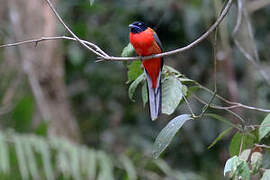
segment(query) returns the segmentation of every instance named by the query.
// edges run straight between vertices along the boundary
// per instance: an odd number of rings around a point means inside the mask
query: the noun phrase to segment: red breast
[[[146,56],[161,53],[162,51],[158,44],[157,43],[154,37],[154,32],[151,28],[147,28],[146,30],[139,33],[134,33],[130,32],[130,41],[134,48],[137,54],[141,56]],[[156,88],[157,84],[157,80],[162,64],[162,59],[160,58],[154,58],[156,59],[151,59],[143,61],[143,64],[152,81],[152,88]]]
[[[134,33],[130,32],[130,41],[134,48],[137,54],[141,56],[145,56],[154,54],[159,52],[154,52],[153,46],[155,42],[155,40],[153,34],[154,33],[152,29],[151,28],[147,28],[145,31],[138,33]]]

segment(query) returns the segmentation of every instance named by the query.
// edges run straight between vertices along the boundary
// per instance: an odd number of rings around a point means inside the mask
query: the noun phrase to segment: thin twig
[[[190,105],[190,104],[184,94],[183,97],[187,105],[189,110],[193,117],[196,117]]]
[[[240,120],[241,121],[239,121],[242,126],[242,129],[245,121],[241,116],[234,112],[229,109],[231,107],[225,107],[214,105],[212,105],[206,102],[197,96],[195,95],[192,96],[199,102],[205,105],[205,106],[208,105],[208,108],[218,109],[220,110],[224,110],[236,117],[236,118]]]
[[[107,54],[102,51],[103,52],[99,52],[88,46],[81,40],[75,35],[76,34],[72,32],[70,28],[66,25],[60,16],[55,9],[50,1],[51,0],[45,0],[48,4],[51,9],[57,18],[60,22],[71,35],[84,47],[86,48],[95,54],[101,57],[110,57]],[[99,48],[98,48],[95,44],[96,49],[101,49]]]
[[[243,23],[244,19],[246,19],[247,27],[245,27],[248,32],[248,34],[253,41],[254,41],[253,32],[252,27],[248,19],[248,14],[246,8],[243,7],[243,1],[241,0],[237,0],[238,9],[237,22],[232,33],[234,42],[237,47],[240,51],[246,58],[246,59],[250,61],[259,72],[268,85],[270,85],[270,78],[267,74],[260,66],[260,59],[258,53],[258,51],[255,44],[253,50],[254,55],[253,55],[246,51],[237,38],[237,33],[242,30],[240,28],[242,23]]]
[[[270,146],[264,144],[260,145],[261,144],[255,144],[256,147],[258,147],[270,149]]]
[[[242,108],[246,109],[253,110],[257,111],[262,112],[270,113],[270,109],[266,109],[250,106],[246,105],[236,102],[230,101],[223,97],[217,94],[216,93],[216,97],[224,102],[228,104],[230,104],[233,106],[226,107],[222,107],[222,109],[227,109]],[[214,92],[206,87],[195,81],[195,83],[199,88],[204,90],[210,93],[210,94],[214,94]]]
[[[214,62],[214,92],[217,92],[217,40],[218,28],[216,28],[214,38],[213,50]]]
[[[202,110],[201,114],[198,116],[196,117],[201,118],[202,118],[206,112],[209,107],[211,107],[211,103],[212,103],[216,95],[216,93],[215,91],[211,98],[209,102],[207,103],[205,103],[205,105]]]
[[[92,43],[79,39],[70,29],[64,22],[55,9],[50,1],[51,0],[45,0],[48,4],[60,22],[65,28],[81,45],[85,47],[89,50],[97,55],[100,60],[113,61],[130,61],[137,60],[141,58],[144,60],[149,59],[168,56],[177,54],[188,50],[196,46],[202,41],[208,37],[218,26],[226,16],[229,11],[232,4],[233,0],[228,0],[228,2],[218,18],[214,24],[203,34],[197,39],[188,45],[184,47],[174,50],[150,56],[138,57],[113,57],[108,55],[103,51],[96,45]],[[24,43],[29,43],[29,41],[22,41],[24,42],[15,43],[14,42],[12,46],[20,45]],[[94,49],[90,47],[86,44],[90,45],[95,48],[96,49]],[[2,45],[1,47],[7,47],[9,46]],[[34,43],[37,40],[33,40]],[[62,39],[64,38],[60,38],[58,39]]]
[[[32,39],[18,42],[14,43],[4,44],[5,45],[0,45],[0,48],[7,47],[16,46],[29,43],[35,43],[36,46],[39,42],[45,41],[56,40],[64,39],[68,40],[77,41],[76,39],[71,37],[65,36],[57,36],[55,37],[43,37],[36,39]],[[99,47],[92,43],[84,40],[80,39],[81,41],[87,45],[88,45],[96,49],[96,51],[97,51],[105,55],[106,53],[99,48]]]
[[[228,0],[228,1],[226,5],[221,14],[213,25],[203,34],[197,39],[188,45],[184,47],[174,50],[167,52],[162,53],[149,56],[145,56],[141,58],[144,60],[148,59],[164,57],[181,53],[195,47],[196,46],[202,41],[208,37],[218,26],[226,16],[229,11],[232,4],[233,0]],[[107,57],[103,59],[105,60],[122,61],[138,60],[138,57]]]

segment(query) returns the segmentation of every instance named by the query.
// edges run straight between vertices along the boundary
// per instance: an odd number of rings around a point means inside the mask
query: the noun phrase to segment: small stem
[[[185,96],[183,94],[183,97],[188,107],[188,108],[192,115],[192,117],[196,117],[196,116],[193,111],[190,105],[190,104]]]

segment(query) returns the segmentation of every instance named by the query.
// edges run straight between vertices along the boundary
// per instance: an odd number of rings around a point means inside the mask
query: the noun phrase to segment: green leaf
[[[259,171],[262,166],[263,156],[261,152],[253,152],[251,156],[251,161],[250,159],[251,163],[250,161],[252,172],[254,174],[258,173]]]
[[[177,75],[181,75],[181,73],[175,69],[169,66],[165,65],[164,64],[163,71],[165,73]]]
[[[182,88],[182,94],[186,97],[188,93],[188,87],[185,85],[183,85]]]
[[[27,131],[31,129],[32,117],[34,110],[34,100],[32,96],[24,96],[16,105],[13,111],[12,116],[12,121],[15,125],[15,129],[20,132]]]
[[[29,179],[29,173],[28,169],[26,165],[27,164],[26,161],[24,152],[23,147],[22,141],[23,139],[19,137],[14,137],[15,148],[16,152],[16,156],[18,160],[18,163],[21,176],[23,180],[25,179]]]
[[[120,161],[123,165],[126,171],[128,176],[128,180],[136,180],[137,178],[136,170],[131,160],[125,155],[121,155],[119,158]]]
[[[145,106],[148,101],[147,85],[146,81],[143,83],[142,90],[142,95],[143,105],[145,108]]]
[[[35,156],[33,149],[33,147],[31,141],[25,141],[24,143],[24,147],[27,160],[27,165],[28,163],[30,173],[33,179],[40,179],[38,171],[38,168]]]
[[[239,155],[240,151],[241,143],[242,141],[242,150],[244,150],[248,148],[253,146],[256,141],[256,137],[251,134],[245,134],[237,132],[233,137],[230,144],[229,149],[229,150],[231,157],[235,155]]]
[[[128,67],[128,79],[127,83],[129,83],[135,80],[143,73],[143,69],[141,67],[141,61],[134,61],[126,67]]]
[[[261,179],[262,180],[269,180],[270,178],[270,169],[269,169],[265,170],[265,171]]]
[[[167,163],[165,160],[161,159],[157,159],[153,161],[155,162],[154,163],[158,166],[161,171],[162,169],[162,172],[168,176],[171,176],[173,174],[173,170],[171,168]]]
[[[36,151],[40,153],[41,155],[42,160],[43,164],[44,172],[46,176],[47,179],[54,179],[54,175],[52,166],[51,161],[51,155],[49,147],[49,143],[48,145],[43,139],[36,139],[35,147]]]
[[[268,135],[270,131],[270,114],[268,114],[265,118],[261,124],[260,128],[259,129],[259,140],[261,141],[264,137]]]
[[[96,155],[95,151],[91,150],[88,150],[87,147],[82,147],[80,151],[81,165],[82,170],[84,174],[86,174],[87,179],[96,179],[96,165],[97,167],[96,160]]]
[[[233,156],[232,158],[228,159],[225,165],[224,170],[224,177],[229,171],[230,173],[230,177],[233,177],[235,179],[239,179],[241,176],[241,179],[245,180],[249,180],[250,179],[250,175],[248,163],[245,161],[241,159],[237,156]]]
[[[112,180],[114,179],[113,172],[113,166],[111,160],[108,156],[108,155],[103,152],[99,151],[98,154],[99,164],[100,169],[97,180]]]
[[[182,85],[180,81],[176,78],[173,76],[168,76],[164,81],[162,85],[162,113],[170,115],[171,114],[174,112],[181,100],[183,95],[182,92]]]
[[[249,180],[250,178],[250,173],[248,163],[245,161],[240,159],[240,163],[237,167],[235,172],[234,177],[236,177],[236,179],[239,179],[241,176],[241,179],[245,180]]]
[[[79,155],[78,148],[76,146],[72,146],[67,150],[69,150],[70,158],[70,159],[72,163],[71,162],[71,167],[73,179],[77,180],[81,179],[79,165]]]
[[[159,157],[161,153],[165,150],[172,140],[175,135],[178,131],[183,125],[187,120],[189,120],[193,119],[190,115],[186,114],[184,114],[179,116],[178,116],[169,122],[162,130],[157,137],[154,143],[153,148],[153,156],[155,159]]]
[[[232,130],[232,127],[228,128],[221,133],[219,135],[211,144],[211,145],[208,146],[208,149],[212,148],[215,144],[219,141],[228,133]]]
[[[141,74],[136,80],[132,82],[133,83],[129,86],[128,95],[129,93],[129,98],[133,101],[134,101],[133,98],[135,91],[137,87],[145,78],[144,74]]]
[[[131,43],[129,43],[123,50],[121,54],[122,57],[127,57],[132,56],[135,52],[135,51]]]
[[[239,158],[236,156],[234,156],[232,157],[226,161],[226,163],[224,169],[224,176],[229,172],[235,171],[233,170],[236,169],[238,161],[239,161]]]

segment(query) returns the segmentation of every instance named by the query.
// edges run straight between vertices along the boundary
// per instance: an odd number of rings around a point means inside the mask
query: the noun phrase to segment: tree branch
[[[23,41],[10,44],[1,45],[0,48],[2,47],[6,47],[15,46],[27,43],[37,43],[41,41],[49,40],[66,39],[76,41],[78,41],[81,45],[97,55],[100,60],[101,61],[105,60],[106,61],[129,61],[138,60],[139,58],[143,60],[162,57],[178,54],[188,50],[196,46],[202,41],[208,37],[218,26],[226,16],[229,11],[232,4],[233,0],[229,0],[221,13],[221,14],[213,25],[203,34],[197,39],[188,45],[184,47],[174,50],[162,53],[149,56],[139,57],[116,57],[110,56],[107,54],[100,48],[96,45],[90,42],[83,40],[82,40],[75,35],[71,30],[64,22],[53,6],[50,0],[45,0],[57,18],[60,22],[65,28],[74,38],[64,36],[56,37],[44,37],[37,39]]]
[[[106,52],[100,51],[94,50],[94,49],[86,45],[85,42],[78,38],[64,22],[60,16],[55,9],[50,1],[51,0],[45,0],[48,4],[51,9],[59,21],[72,36],[84,47],[86,48],[95,54],[99,56],[104,58],[109,56],[105,53]],[[102,50],[97,46],[95,45],[96,50],[97,49],[98,49]],[[93,45],[95,44],[91,43],[89,43]]]
[[[230,101],[223,97],[217,94],[216,95],[217,99],[218,98],[224,102],[228,104],[230,104],[233,106],[225,107],[226,109],[241,108],[239,107],[251,110],[255,110],[256,111],[270,113],[270,109],[266,109],[254,107],[246,105],[236,102]],[[195,81],[195,83],[199,88],[204,90],[208,92],[213,95],[214,93],[214,92],[206,87]]]
[[[188,45],[184,47],[174,50],[162,53],[149,56],[139,57],[110,57],[100,58],[104,60],[121,61],[128,61],[141,59],[144,60],[148,59],[164,57],[181,53],[195,47],[196,46],[202,41],[208,37],[218,26],[226,16],[229,11],[232,4],[233,0],[229,0],[221,13],[221,14],[213,25],[203,34],[197,39]]]
[[[39,42],[53,40],[57,40],[64,39],[68,40],[77,41],[77,39],[71,37],[65,36],[58,36],[54,37],[43,37],[36,39],[32,39],[18,42],[14,43],[4,44],[5,45],[0,45],[0,48],[7,47],[17,46],[20,45],[30,43],[35,43],[35,45],[38,45]],[[90,42],[80,39],[80,41],[89,46],[96,49],[94,50],[98,52],[99,52],[105,55],[106,53],[103,51],[96,45]]]

